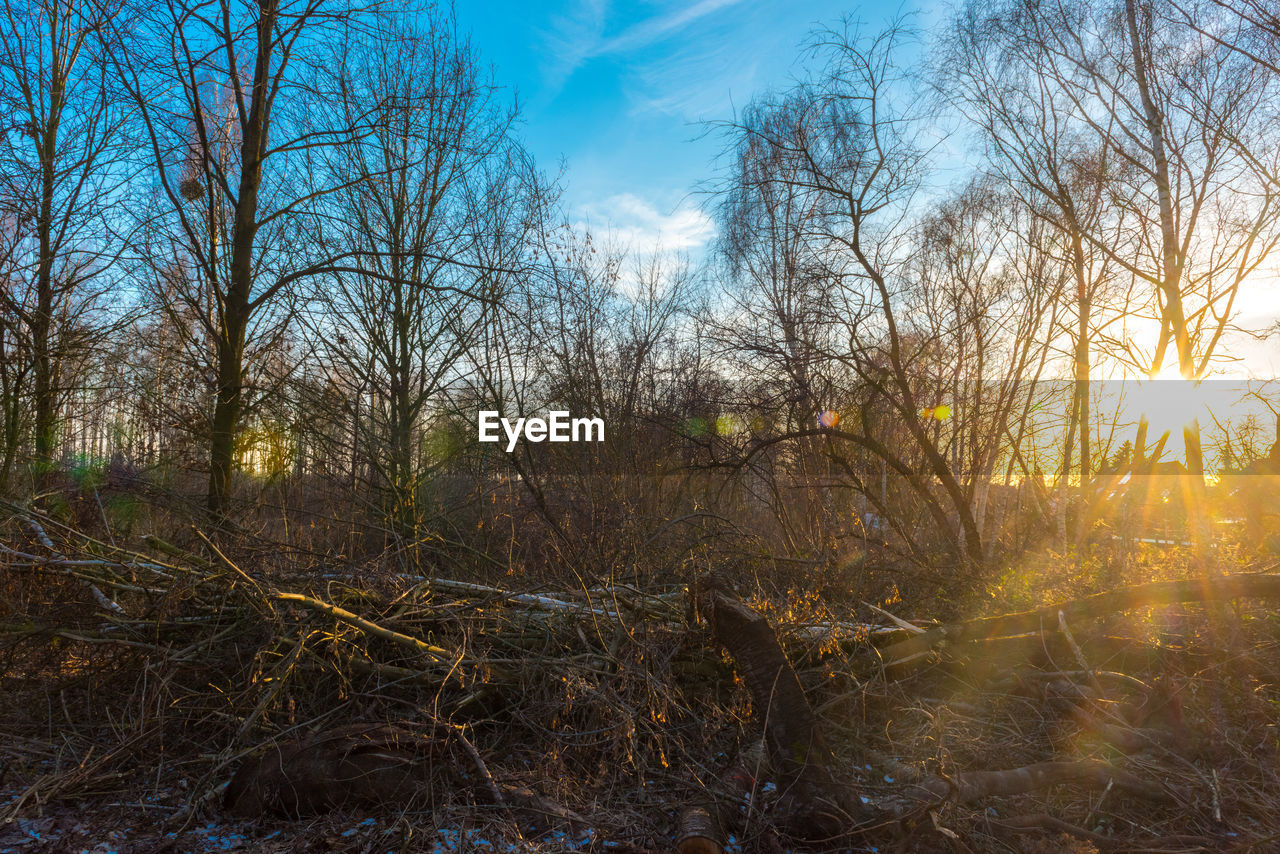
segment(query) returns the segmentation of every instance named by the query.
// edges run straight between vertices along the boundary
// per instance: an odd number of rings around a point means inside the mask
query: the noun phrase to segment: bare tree
[[[495,87],[483,77],[477,55],[457,34],[451,22],[431,11],[388,15],[356,51],[344,53],[339,71],[346,82],[330,124],[357,125],[376,109],[379,116],[371,133],[333,150],[331,183],[342,188],[327,199],[319,234],[328,247],[351,259],[350,268],[319,280],[315,303],[321,312],[312,326],[322,335],[321,351],[354,385],[348,394],[369,400],[359,427],[384,512],[409,543],[417,542],[423,516],[417,497],[431,465],[422,443],[428,417],[445,404],[448,390],[466,376],[468,352],[506,294],[481,246],[502,224],[495,219],[502,205],[510,206],[503,214],[518,216],[525,203],[518,184],[529,180],[527,160],[510,135],[514,109],[503,104]]]
[[[894,29],[867,41],[848,28],[823,34],[817,47],[827,61],[820,78],[797,88],[782,101],[758,106],[732,128],[740,160],[757,161],[765,167],[745,169],[730,192],[756,193],[761,185],[791,185],[798,197],[771,191],[773,201],[759,208],[769,219],[786,210],[800,215],[771,245],[784,246],[793,232],[805,243],[804,255],[793,253],[781,264],[771,260],[765,265],[766,281],[802,283],[790,271],[812,279],[823,301],[796,300],[796,310],[812,313],[826,330],[815,344],[853,376],[870,399],[856,409],[868,429],[872,412],[885,412],[902,432],[900,443],[886,444],[866,429],[820,427],[815,423],[791,434],[792,439],[824,432],[873,454],[907,483],[926,508],[956,557],[979,564],[983,559],[981,534],[960,476],[938,444],[938,434],[920,412],[939,402],[923,394],[920,369],[935,346],[903,325],[903,308],[909,297],[909,246],[915,232],[910,211],[926,167],[919,101],[893,58],[903,32]],[[813,354],[783,353],[798,370]]]
[[[1168,4],[1161,4],[1156,11],[1163,19],[1191,28],[1220,46],[1240,54],[1276,73],[1280,73],[1280,11],[1271,0],[1169,0]]]
[[[1100,333],[1115,317],[1115,264],[1110,253],[1097,247],[1098,240],[1120,241],[1123,218],[1111,204],[1111,183],[1123,165],[1106,144],[1100,144],[1081,129],[1083,105],[1062,91],[1043,84],[1035,42],[1024,37],[1017,18],[991,17],[985,9],[972,4],[957,14],[938,60],[945,98],[963,108],[964,115],[978,127],[988,167],[1017,197],[1030,214],[1043,220],[1058,238],[1047,246],[1071,278],[1073,286],[1067,291],[1076,322],[1050,334],[1055,338],[1062,332],[1068,340],[1075,390],[1069,409],[1059,484],[1066,489],[1078,435],[1079,486],[1087,490],[1092,470],[1091,417],[1092,367]],[[1060,536],[1065,537],[1065,499],[1058,502]]]
[[[1056,231],[997,180],[981,176],[923,220],[914,263],[913,311],[905,321],[920,339],[930,341],[944,355],[927,368],[935,401],[947,401],[954,414],[949,421],[934,420],[942,448],[960,477],[988,554],[1000,526],[988,524],[996,514],[990,511],[995,472],[1002,463],[1010,468],[1024,448],[1030,413],[1053,389],[1037,388],[1047,360],[1054,354],[1059,310],[1067,279]],[[1080,381],[1076,381],[1071,399],[1080,400]]]
[[[208,507],[217,515],[227,511],[235,459],[236,435],[252,386],[246,374],[252,365],[251,341],[278,341],[289,309],[282,301],[294,282],[340,267],[343,259],[300,241],[301,223],[321,197],[340,188],[313,183],[316,159],[335,145],[371,134],[378,111],[335,126],[323,122],[334,115],[315,108],[341,92],[325,69],[324,55],[356,38],[368,9],[309,0],[266,0],[258,4],[231,0],[172,0],[140,11],[136,19],[119,26],[115,66],[141,117],[156,183],[192,286],[201,289],[210,310],[204,319],[214,352],[216,392],[210,420]]]
[[[1113,261],[1119,271],[1146,285],[1158,332],[1153,347],[1128,339],[1117,342],[1131,360],[1153,375],[1163,367],[1170,346],[1181,377],[1192,382],[1205,376],[1224,334],[1231,329],[1240,286],[1280,240],[1280,208],[1258,167],[1274,161],[1274,147],[1256,113],[1264,112],[1274,84],[1269,71],[1194,29],[1173,21],[1164,0],[1126,0],[1120,6],[1056,0],[1043,4],[971,7],[972,23],[1001,31],[1052,104],[1065,99],[1071,110],[1052,110],[1047,116],[1088,139],[1084,149],[1097,151],[1099,167],[1105,163],[1108,214],[1095,221],[1104,228],[1086,228],[1084,238]],[[1188,463],[1200,470],[1193,434]]]
[[[834,283],[839,277],[824,241],[812,239],[831,223],[831,210],[823,194],[812,192],[805,182],[805,161],[786,147],[798,124],[813,107],[812,92],[797,92],[749,106],[739,126],[731,129],[732,171],[722,199],[720,248],[727,278],[725,322],[718,336],[735,356],[732,372],[743,377],[744,412],[770,418],[783,433],[812,429],[821,410],[848,403],[855,379],[833,369],[832,360],[824,357],[839,341]],[[748,468],[766,489],[786,547],[795,554],[831,551],[834,516],[823,504],[823,484],[830,472],[821,435],[798,438],[793,459],[765,451],[748,461]],[[898,518],[883,507],[887,496],[872,494],[885,517]]]
[[[6,348],[29,348],[35,457],[47,465],[52,459],[58,435],[58,409],[72,379],[64,363],[94,337],[85,322],[99,303],[104,285],[92,285],[110,262],[112,245],[103,221],[113,202],[112,191],[123,179],[118,164],[122,112],[115,105],[101,57],[101,36],[116,8],[112,4],[51,1],[31,3],[6,1],[0,7],[0,109],[5,127],[0,140],[0,194],[11,225],[3,308],[10,319]],[[18,375],[10,377],[15,394],[21,386]]]

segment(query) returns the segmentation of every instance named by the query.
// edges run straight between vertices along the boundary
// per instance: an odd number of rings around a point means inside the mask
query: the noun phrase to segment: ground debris
[[[507,589],[491,578],[465,581],[394,573],[283,572],[266,568],[232,539],[212,551],[158,542],[135,551],[105,545],[41,518],[48,545],[30,537],[30,526],[10,526],[0,568],[10,608],[0,623],[7,707],[0,756],[0,851],[619,851],[672,850],[684,807],[719,803],[716,844],[733,852],[800,850],[794,818],[827,797],[847,836],[809,835],[807,850],[945,850],[955,842],[975,851],[1135,850],[1178,839],[1186,850],[1223,850],[1264,838],[1280,794],[1277,754],[1277,650],[1266,629],[1275,619],[1255,601],[1234,611],[1239,625],[1231,636],[1204,611],[1178,616],[1182,658],[1115,658],[1115,619],[1096,625],[1068,607],[1034,637],[1041,654],[998,663],[959,655],[890,680],[875,645],[886,633],[861,630],[855,613],[807,615],[715,586],[645,591],[630,585]],[[121,608],[102,608],[82,583],[87,578]],[[1028,612],[973,624],[1022,626]],[[1133,645],[1159,620],[1129,625]],[[711,636],[685,614],[695,600]],[[848,632],[807,632],[812,625],[856,627]],[[1071,643],[1051,643],[1070,621]],[[1213,662],[1195,669],[1173,668],[1169,662]]]

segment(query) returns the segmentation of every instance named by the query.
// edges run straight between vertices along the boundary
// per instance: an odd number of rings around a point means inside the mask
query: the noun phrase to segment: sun
[[[1125,396],[1124,413],[1136,421],[1138,416],[1145,417],[1148,423],[1148,444],[1155,444],[1164,433],[1170,434],[1164,451],[1170,458],[1186,458],[1183,443],[1183,430],[1194,425],[1204,426],[1213,423],[1214,415],[1228,410],[1235,397],[1218,382],[1187,380],[1182,377],[1175,364],[1164,368],[1153,377],[1137,382]]]

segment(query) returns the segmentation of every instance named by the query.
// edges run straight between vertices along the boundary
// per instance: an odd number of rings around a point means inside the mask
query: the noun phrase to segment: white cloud
[[[649,202],[630,192],[613,195],[599,202],[582,205],[581,210],[583,218],[576,226],[598,231],[602,229],[607,236],[622,246],[642,255],[658,252],[671,253],[692,253],[707,245],[715,235],[714,223],[706,213],[694,206],[684,203],[665,213]]]

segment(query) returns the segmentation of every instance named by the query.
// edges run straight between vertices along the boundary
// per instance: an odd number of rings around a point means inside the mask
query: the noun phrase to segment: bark
[[[1092,307],[1085,267],[1083,242],[1078,230],[1072,235],[1073,255],[1077,284],[1078,324],[1075,346],[1075,391],[1079,420],[1080,490],[1088,491],[1091,472],[1090,413],[1090,385],[1091,375],[1090,340],[1090,318]]]
[[[701,615],[708,621],[715,639],[730,653],[751,693],[756,713],[762,720],[766,745],[778,788],[782,794],[779,824],[790,834],[809,839],[833,838],[844,832],[861,814],[853,788],[835,782],[830,770],[831,755],[798,678],[766,618],[744,604],[716,577],[709,575],[700,579],[695,589],[695,601]]]
[[[297,818],[355,805],[374,807],[389,805],[400,807],[429,792],[431,765],[439,762],[448,745],[444,741],[386,724],[357,724],[274,747],[256,761],[247,762],[232,779],[224,795],[223,807],[233,816],[249,818],[271,813]]]
[[[268,133],[268,98],[271,81],[272,42],[278,7],[274,0],[263,3],[257,25],[257,48],[250,105],[241,141],[241,174],[234,215],[228,287],[221,307],[217,341],[218,381],[210,447],[210,479],[208,493],[208,508],[214,516],[225,516],[232,485],[236,433],[243,405],[243,362],[245,339],[251,312],[252,268],[258,222],[258,200]]]
[[[222,516],[226,512],[231,489],[234,463],[236,432],[243,403],[242,373],[243,348],[245,325],[228,316],[217,343],[218,384],[212,423],[210,453],[210,477],[208,495],[208,508],[216,516]]]
[[[37,460],[46,464],[51,462],[56,435],[56,417],[54,377],[54,359],[51,340],[54,292],[53,271],[54,194],[57,182],[56,165],[58,134],[64,99],[66,83],[59,44],[62,37],[58,30],[59,18],[56,13],[50,17],[50,45],[53,63],[50,85],[48,120],[43,129],[39,153],[41,194],[36,224],[39,253],[36,284],[37,302],[31,329],[34,365],[34,394],[35,448]]]
[[[10,479],[17,456],[22,436],[21,429],[23,378],[25,371],[17,370],[12,376],[6,371],[0,372],[0,402],[4,411],[0,415],[3,420],[0,457],[0,496],[7,495]],[[0,326],[0,358],[6,358],[9,354],[5,347],[5,330]]]
[[[1164,322],[1174,341],[1180,370],[1184,379],[1190,379],[1195,370],[1181,293],[1182,256],[1177,235],[1169,162],[1164,135],[1163,115],[1153,96],[1150,63],[1142,42],[1137,17],[1137,0],[1126,0],[1125,9],[1133,61],[1133,69],[1140,95],[1152,158],[1152,171],[1158,197],[1161,234],[1162,267],[1157,287],[1163,292],[1165,302],[1163,316]],[[1162,359],[1162,352],[1156,363],[1157,370]]]
[[[1157,286],[1164,298],[1161,326],[1173,336],[1181,378],[1185,381],[1198,379],[1181,289],[1185,255],[1178,239],[1169,162],[1165,141],[1163,115],[1152,94],[1151,64],[1143,45],[1138,22],[1137,0],[1126,0],[1125,9],[1136,79],[1149,135],[1154,179],[1158,196],[1161,233],[1162,266]],[[1199,423],[1197,418],[1183,429],[1187,469],[1198,479],[1193,500],[1188,503],[1188,520],[1197,558],[1202,563],[1209,561],[1208,522],[1205,510],[1204,466]],[[1158,371],[1163,361],[1163,348],[1167,339],[1162,335],[1153,366]]]

